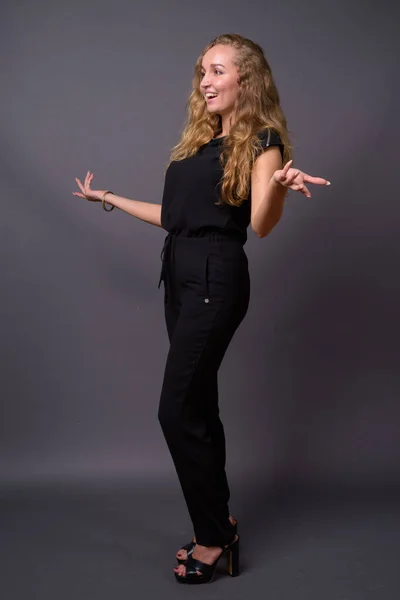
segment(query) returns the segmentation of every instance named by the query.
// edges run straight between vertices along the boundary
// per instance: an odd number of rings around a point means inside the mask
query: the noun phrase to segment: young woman
[[[228,503],[230,495],[225,469],[225,440],[223,426],[219,417],[217,373],[229,344],[248,309],[250,286],[247,257],[244,250],[249,223],[259,238],[266,236],[280,220],[288,188],[312,197],[305,183],[330,185],[326,179],[312,176],[292,167],[291,148],[286,122],[269,65],[259,45],[239,35],[226,34],[217,37],[205,47],[195,65],[192,91],[188,101],[188,119],[179,142],[173,149],[165,177],[162,205],[145,203],[120,197],[107,190],[91,190],[94,174],[88,171],[84,184],[76,178],[82,193],[73,194],[92,201],[101,201],[106,211],[116,207],[142,220],[163,228],[168,232],[161,255],[162,265],[159,287],[164,280],[164,301],[166,324],[170,345],[165,368],[158,417],[177,472],[194,530],[194,539],[177,552],[178,566],[174,569],[177,582],[195,584],[212,581],[218,559],[225,553],[228,557],[229,572],[233,577],[239,573],[237,523],[229,513]]]

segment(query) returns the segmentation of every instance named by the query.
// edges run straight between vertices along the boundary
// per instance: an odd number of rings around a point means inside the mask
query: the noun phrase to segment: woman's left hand
[[[289,160],[282,170],[275,171],[273,175],[273,179],[282,186],[301,192],[307,197],[311,197],[311,194],[304,182],[320,185],[330,185],[329,181],[321,177],[314,177],[296,169],[290,167],[294,160]]]

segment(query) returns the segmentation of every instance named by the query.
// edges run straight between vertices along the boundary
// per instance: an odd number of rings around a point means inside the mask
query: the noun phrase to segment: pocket
[[[209,292],[208,273],[208,268],[209,254],[208,252],[206,256],[205,275],[205,302],[208,303],[209,301]]]
[[[204,302],[208,303],[221,301],[222,302],[226,293],[226,266],[218,245],[216,244],[206,252],[204,271],[204,289],[203,287]]]

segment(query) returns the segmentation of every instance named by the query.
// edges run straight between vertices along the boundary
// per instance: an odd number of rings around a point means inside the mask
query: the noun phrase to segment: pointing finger
[[[304,181],[306,181],[309,183],[311,183],[321,185],[331,185],[331,182],[324,178],[320,177],[315,177],[308,175],[305,174],[304,177]]]

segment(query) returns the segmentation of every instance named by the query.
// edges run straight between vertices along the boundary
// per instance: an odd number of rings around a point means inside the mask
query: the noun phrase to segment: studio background
[[[156,416],[168,343],[163,314],[163,289],[157,287],[161,265],[160,254],[166,232],[117,210],[107,214],[97,205],[71,195],[88,170],[96,174],[92,186],[141,201],[161,203],[165,165],[182,129],[195,61],[204,45],[220,33],[240,33],[262,45],[276,81],[294,145],[294,167],[331,180],[329,189],[310,185],[312,199],[290,191],[281,221],[269,236],[259,240],[249,227],[247,248],[253,289],[248,314],[235,336],[219,372],[220,406],[227,439],[227,472],[234,489],[277,482],[312,485],[396,487],[400,478],[399,276],[398,113],[398,7],[392,2],[298,2],[192,3],[180,1],[137,4],[123,1],[54,3],[11,1],[2,7],[1,43],[2,95],[1,128],[1,259],[2,263],[1,326],[1,357],[0,482],[4,489],[34,484],[114,481],[168,483],[178,490],[175,472]]]

